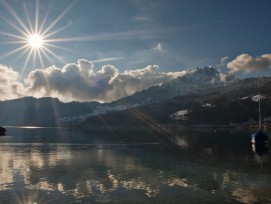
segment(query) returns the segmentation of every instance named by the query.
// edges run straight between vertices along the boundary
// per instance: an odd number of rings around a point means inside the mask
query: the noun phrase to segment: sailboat
[[[258,128],[257,132],[253,133],[251,136],[251,140],[252,144],[259,145],[264,145],[268,144],[268,134],[262,130],[261,117],[261,103],[260,86],[260,80],[258,77],[258,87],[259,91],[258,106],[258,113],[259,111],[258,120]]]

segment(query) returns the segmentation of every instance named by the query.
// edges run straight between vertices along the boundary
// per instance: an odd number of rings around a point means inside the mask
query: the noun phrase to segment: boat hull
[[[268,138],[268,137],[267,133],[264,132],[260,130],[256,132],[257,133],[252,134],[251,139],[251,143],[253,144],[260,145],[264,145],[269,143]]]
[[[6,132],[6,129],[1,126],[0,129],[0,136],[5,136]]]

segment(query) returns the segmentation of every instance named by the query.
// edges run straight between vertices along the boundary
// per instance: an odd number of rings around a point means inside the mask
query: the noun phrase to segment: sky
[[[6,100],[26,96],[42,97],[46,96],[57,97],[63,101],[99,101],[103,102],[112,101],[157,84],[163,83],[183,74],[185,70],[196,67],[212,66],[221,72],[235,74],[242,78],[254,76],[270,76],[271,66],[271,21],[271,0],[124,0],[39,0],[0,0],[0,100]]]

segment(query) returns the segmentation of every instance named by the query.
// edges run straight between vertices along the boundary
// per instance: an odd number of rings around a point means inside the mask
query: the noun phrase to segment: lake
[[[271,154],[269,148],[255,149],[250,142],[250,131],[239,129],[217,129],[173,128],[153,130],[141,127],[93,128],[80,127],[76,128],[67,128],[7,127],[7,136],[0,136],[0,203],[25,203],[29,204],[54,203],[190,203],[271,203],[271,165],[270,158]]]

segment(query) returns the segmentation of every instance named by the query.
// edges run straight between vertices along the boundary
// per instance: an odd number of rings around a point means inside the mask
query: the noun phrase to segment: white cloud
[[[149,21],[149,18],[146,16],[136,16],[132,18],[133,21],[138,22],[144,22]]]
[[[184,74],[184,72],[169,72],[171,73],[160,72],[158,65],[150,65],[141,69],[131,70],[127,70],[122,73],[115,67],[111,65],[102,66],[100,70],[95,72],[93,69],[93,63],[90,61],[80,59],[76,64],[68,64],[62,68],[58,68],[54,66],[43,69],[38,69],[31,72],[25,81],[25,83],[28,87],[28,93],[36,97],[43,97],[48,96],[53,97],[57,97],[61,100],[66,101],[76,100],[77,101],[102,101],[106,102],[116,100],[155,85],[163,83]]]
[[[24,95],[25,93],[25,89],[22,83],[19,82],[19,73],[8,67],[3,65],[0,65],[0,100],[12,99],[20,97]]]
[[[107,58],[102,58],[93,60],[94,63],[102,62],[106,62],[119,60],[123,58],[121,57],[109,57]]]
[[[228,61],[229,57],[227,56],[223,57],[220,59],[220,64],[219,65],[220,67],[224,67],[225,66],[227,61]]]
[[[152,49],[158,51],[162,51],[163,50],[162,45],[163,44],[159,43]]]
[[[226,64],[229,59],[229,57],[227,56],[223,56],[225,57],[220,58],[220,62],[217,64],[216,65],[217,68],[219,72],[222,72],[222,70],[226,65]]]
[[[17,98],[25,96],[44,97],[56,97],[63,101],[97,101],[110,102],[133,94],[138,91],[148,88],[152,86],[164,83],[172,79],[187,73],[187,71],[173,72],[160,72],[158,65],[150,65],[144,68],[132,70],[126,70],[120,73],[119,69],[111,65],[102,66],[99,70],[93,70],[94,64],[90,61],[81,59],[76,63],[66,64],[64,67],[60,68],[53,66],[47,68],[34,70],[30,72],[23,82],[20,82],[19,73],[3,65],[0,65],[0,100],[4,100]]]
[[[238,56],[235,59],[227,64],[227,68],[231,71],[229,72],[236,72],[243,71],[249,73],[255,71],[271,71],[271,54],[265,54],[255,58],[247,54],[242,54]]]

